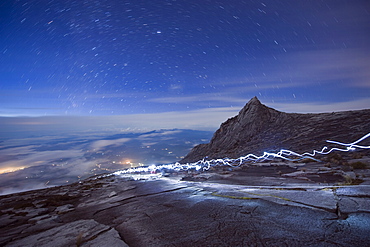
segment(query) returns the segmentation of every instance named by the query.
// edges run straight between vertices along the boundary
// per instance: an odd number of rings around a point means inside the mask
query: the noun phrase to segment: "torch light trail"
[[[317,154],[325,155],[329,154],[334,151],[339,151],[343,152],[354,151],[356,148],[361,149],[370,149],[370,146],[356,145],[370,136],[370,132],[364,136],[354,142],[350,143],[343,143],[336,141],[327,140],[328,143],[337,144],[335,145],[344,146],[341,148],[336,148],[336,147],[329,149],[325,146],[319,151],[315,150],[311,153],[305,153],[301,154],[288,150],[283,149],[276,153],[264,152],[263,156],[257,156],[253,154],[249,154],[245,156],[234,159],[227,158],[221,159],[217,159],[207,160],[205,159],[192,163],[181,164],[177,162],[173,164],[157,165],[153,165],[145,167],[140,167],[132,168],[120,171],[113,173],[116,175],[132,173],[153,172],[165,170],[181,171],[194,170],[201,170],[205,171],[214,166],[221,166],[225,165],[233,167],[237,167],[248,162],[261,162],[278,158],[289,161],[299,161],[305,159],[311,159],[317,161],[319,161],[313,157]]]

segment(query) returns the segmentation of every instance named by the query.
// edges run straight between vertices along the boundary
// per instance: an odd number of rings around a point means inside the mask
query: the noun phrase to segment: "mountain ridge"
[[[194,147],[180,162],[182,163],[195,162],[204,158],[212,159],[217,158],[236,158],[252,153],[256,155],[260,155],[267,151],[274,152],[283,149],[291,149],[296,152],[310,152],[314,149],[320,149],[327,144],[325,140],[335,140],[345,142],[351,142],[370,132],[370,109],[351,111],[346,111],[327,113],[287,113],[276,110],[262,104],[257,97],[253,97],[240,111],[239,114],[225,121],[214,134],[209,144],[200,144]]]

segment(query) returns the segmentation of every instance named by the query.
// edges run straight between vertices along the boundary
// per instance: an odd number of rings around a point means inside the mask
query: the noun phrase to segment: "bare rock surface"
[[[144,174],[136,175],[96,177],[70,185],[20,193],[0,197],[0,246],[183,246],[367,246],[370,240],[370,185],[339,185],[338,181],[330,183],[324,180],[314,181],[308,178],[304,180],[282,175],[296,172],[303,167],[310,175],[319,165],[284,163],[273,163],[231,170],[220,168],[205,173],[193,174],[177,174],[164,178],[157,174],[147,174],[147,179],[143,179]],[[356,171],[366,182],[368,178],[367,170]]]
[[[17,247],[32,246],[38,247],[61,246],[97,246],[95,247],[104,246],[120,246],[124,247],[128,245],[120,239],[118,232],[110,227],[98,223],[91,219],[89,220],[79,220],[57,226],[39,233],[34,234],[8,244],[7,246]]]
[[[284,113],[268,107],[264,105],[254,96],[243,108],[238,115],[225,121],[214,134],[209,144],[201,144],[193,148],[187,156],[179,162],[195,162],[206,157],[209,159],[222,158],[237,158],[251,153],[257,155],[262,155],[264,151],[273,152],[277,152],[281,149],[289,149],[299,153],[310,152],[315,149],[318,150],[327,145],[326,140],[330,140],[339,141],[345,143],[350,143],[360,138],[370,132],[370,109],[366,110],[350,111],[328,113],[310,114]]]

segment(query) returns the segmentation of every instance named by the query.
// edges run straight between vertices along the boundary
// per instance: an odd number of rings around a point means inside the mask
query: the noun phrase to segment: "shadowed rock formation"
[[[206,157],[210,159],[219,158],[236,158],[252,153],[258,155],[262,155],[264,151],[273,152],[277,152],[281,149],[290,149],[296,152],[312,152],[313,149],[320,150],[324,146],[328,144],[325,140],[334,140],[342,142],[352,142],[370,132],[370,109],[364,110],[336,112],[330,113],[309,114],[287,113],[281,112],[263,105],[255,96],[243,108],[238,115],[221,124],[220,128],[215,133],[209,144],[201,144],[193,148],[187,156],[179,162],[183,163],[190,162],[195,162]]]

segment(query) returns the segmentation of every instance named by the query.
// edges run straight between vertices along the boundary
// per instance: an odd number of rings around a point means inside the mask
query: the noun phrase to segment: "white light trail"
[[[334,151],[339,151],[343,152],[354,151],[356,148],[361,149],[370,149],[370,146],[356,145],[370,136],[370,132],[364,136],[354,142],[348,144],[335,141],[327,140],[327,142],[338,145],[343,146],[343,148],[333,148],[329,149],[325,146],[319,151],[315,150],[311,153],[307,153],[299,154],[295,152],[288,150],[282,149],[276,153],[264,152],[262,156],[258,156],[253,154],[249,154],[245,156],[234,159],[227,158],[207,160],[205,159],[192,163],[181,164],[177,162],[173,164],[155,165],[144,167],[137,167],[115,172],[114,175],[126,174],[135,173],[152,173],[170,171],[185,171],[189,170],[204,171],[209,169],[214,166],[222,166],[224,165],[232,167],[238,167],[248,162],[256,163],[257,162],[261,162],[278,158],[289,161],[299,161],[305,159],[309,159],[319,161],[313,157],[317,154],[326,155]]]

